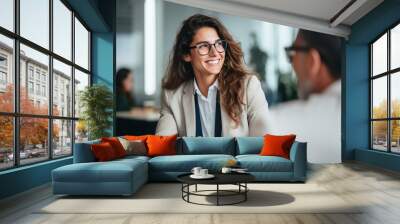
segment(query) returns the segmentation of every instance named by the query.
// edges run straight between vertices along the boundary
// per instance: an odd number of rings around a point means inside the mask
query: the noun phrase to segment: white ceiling
[[[352,0],[251,0],[247,1],[239,0],[220,0],[223,1],[232,2],[259,7],[267,9],[273,9],[279,11],[286,12],[290,13],[314,18],[321,19],[328,21],[338,12]]]
[[[384,1],[382,0],[166,0],[168,1],[186,5],[234,15],[242,16],[264,21],[269,22],[326,33],[344,37],[348,37],[351,31],[351,25],[357,21],[363,16]],[[341,10],[349,5],[345,11]]]

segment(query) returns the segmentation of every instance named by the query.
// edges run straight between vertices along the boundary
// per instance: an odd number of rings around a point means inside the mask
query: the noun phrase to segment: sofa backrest
[[[181,146],[177,146],[177,154],[188,154],[192,155],[197,154],[220,154],[235,155],[235,139],[232,137],[183,137],[181,140]]]
[[[100,143],[100,140],[94,140],[92,141],[88,141],[79,143],[75,143],[74,148],[73,159],[73,163],[77,163],[94,162],[96,161],[94,155],[91,150],[91,145]]]
[[[263,146],[264,140],[264,138],[262,137],[237,137],[236,140],[236,155],[251,154],[258,154],[260,153]]]

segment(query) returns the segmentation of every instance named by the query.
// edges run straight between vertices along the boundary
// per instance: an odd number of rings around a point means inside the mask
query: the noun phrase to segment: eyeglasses
[[[224,40],[218,40],[213,44],[207,42],[203,42],[199,43],[194,46],[189,47],[189,49],[197,48],[196,49],[199,55],[208,55],[213,45],[217,52],[221,53],[225,52],[225,51],[227,47],[227,42]]]
[[[305,46],[297,46],[291,45],[293,46],[285,47],[285,49],[286,55],[289,61],[292,62],[293,58],[297,51],[303,52],[307,52],[312,48]]]

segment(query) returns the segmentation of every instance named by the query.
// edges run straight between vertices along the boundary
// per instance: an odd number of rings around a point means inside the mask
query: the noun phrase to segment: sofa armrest
[[[96,140],[92,141],[84,142],[80,143],[76,143],[74,144],[73,163],[78,163],[95,162],[96,160],[91,150],[91,145],[94,144],[100,143],[100,140]]]
[[[306,180],[307,166],[307,143],[305,142],[297,142],[297,141],[293,143],[293,144],[290,151],[290,159],[293,163],[294,169],[293,171],[294,175],[294,180],[297,181],[304,181]]]

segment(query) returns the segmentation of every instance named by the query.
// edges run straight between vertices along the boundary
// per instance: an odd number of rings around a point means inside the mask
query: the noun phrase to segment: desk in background
[[[136,135],[155,134],[156,126],[160,116],[159,109],[135,107],[130,111],[120,111],[116,113],[116,136],[131,135]]]

